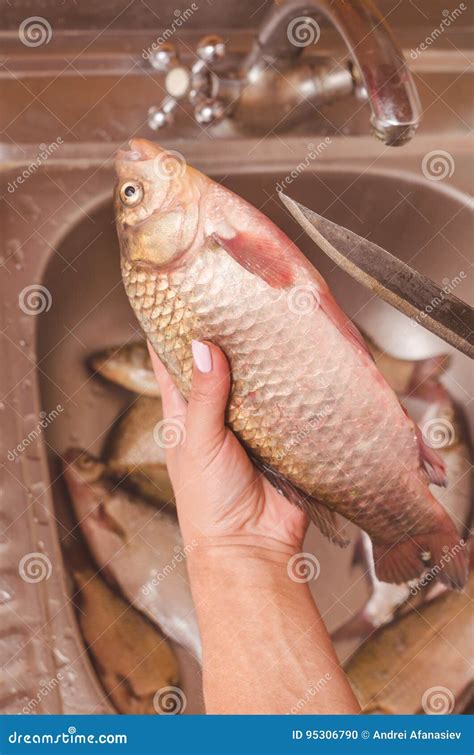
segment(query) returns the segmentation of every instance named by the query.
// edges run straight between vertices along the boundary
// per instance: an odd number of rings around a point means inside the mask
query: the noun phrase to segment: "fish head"
[[[95,483],[101,479],[105,469],[105,465],[100,461],[83,449],[79,448],[69,448],[64,455],[64,475],[69,484],[76,486]]]
[[[147,140],[135,138],[130,141],[130,150],[117,152],[115,163],[118,180],[115,192],[115,211],[117,230],[123,257],[130,262],[145,267],[165,268],[176,265],[181,256],[190,248],[197,236],[199,227],[199,199],[207,178],[188,165],[180,153],[170,150],[166,150]]]
[[[127,540],[136,514],[132,497],[110,477],[108,466],[82,449],[71,448],[64,454],[64,478],[74,506],[77,517],[83,529],[94,533],[99,530],[119,538],[123,542]]]

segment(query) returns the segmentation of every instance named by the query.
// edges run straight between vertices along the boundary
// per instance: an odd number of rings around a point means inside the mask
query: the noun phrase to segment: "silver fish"
[[[155,398],[160,396],[158,385],[152,369],[150,359],[145,342],[132,342],[122,346],[110,347],[91,356],[89,362],[92,370],[104,378],[138,394]]]
[[[83,451],[72,449],[66,453],[64,475],[80,526],[97,564],[119,587],[126,598],[161,628],[166,635],[185,647],[199,659],[201,658],[201,643],[186,568],[186,556],[176,518],[154,508],[120,488],[113,488],[104,475],[104,465]]]

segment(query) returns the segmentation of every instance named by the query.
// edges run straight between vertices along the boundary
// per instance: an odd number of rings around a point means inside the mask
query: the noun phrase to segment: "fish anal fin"
[[[349,546],[350,540],[341,533],[341,520],[338,514],[330,510],[326,505],[319,502],[315,498],[305,496],[308,507],[305,509],[312,521],[329,541],[343,548]]]
[[[329,541],[341,547],[347,547],[350,541],[341,532],[341,521],[337,513],[329,509],[325,504],[321,503],[311,496],[307,494],[289,481],[286,478],[264,462],[252,456],[252,460],[273,486],[285,497],[292,503],[305,511],[311,520]]]

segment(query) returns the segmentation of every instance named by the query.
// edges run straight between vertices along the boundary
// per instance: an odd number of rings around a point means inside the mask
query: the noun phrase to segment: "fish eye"
[[[142,200],[144,193],[142,185],[137,182],[129,181],[122,185],[119,191],[119,195],[121,200],[123,204],[129,207],[136,205]]]

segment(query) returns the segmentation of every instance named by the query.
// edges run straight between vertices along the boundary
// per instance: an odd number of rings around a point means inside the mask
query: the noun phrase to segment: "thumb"
[[[193,365],[193,376],[186,417],[187,443],[192,448],[200,448],[205,454],[207,449],[225,438],[225,412],[230,386],[230,372],[229,365],[225,356],[219,348],[210,342],[192,341]]]

